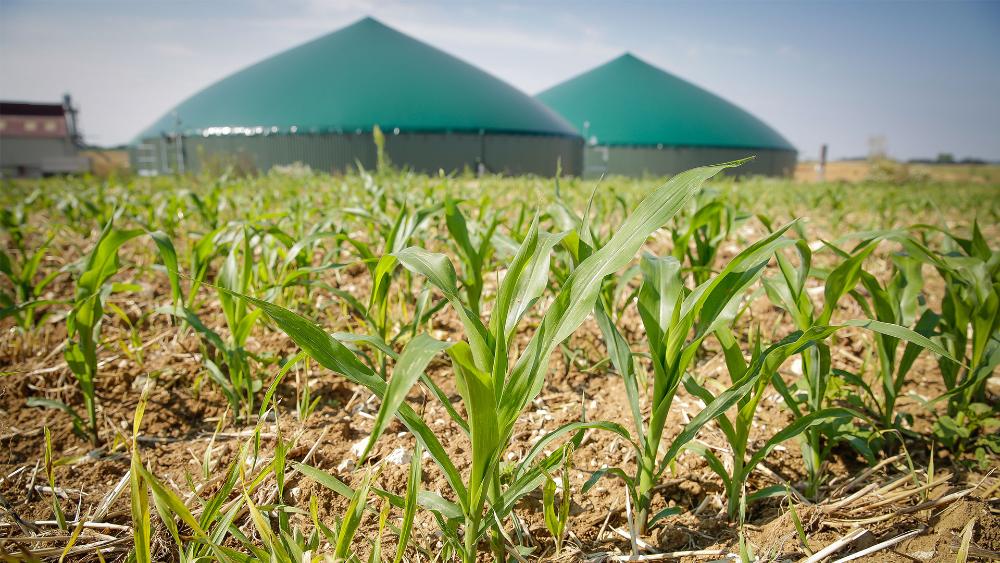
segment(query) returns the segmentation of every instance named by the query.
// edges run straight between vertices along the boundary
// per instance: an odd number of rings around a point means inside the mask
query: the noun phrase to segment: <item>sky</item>
[[[825,142],[833,159],[867,155],[872,137],[883,137],[890,156],[903,159],[935,156],[941,152],[1000,161],[1000,1],[965,2],[859,1],[626,2],[539,0],[532,2],[479,1],[321,0],[264,1],[0,0],[0,100],[55,102],[69,91],[80,109],[80,123],[87,142],[107,146],[124,143],[184,99],[229,74],[279,52],[369,16],[476,65],[532,95],[629,51],[744,108],[778,130],[799,150],[800,158],[814,158]]]

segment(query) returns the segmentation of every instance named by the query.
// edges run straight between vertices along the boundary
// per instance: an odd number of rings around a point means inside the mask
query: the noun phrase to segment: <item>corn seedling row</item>
[[[476,561],[484,550],[497,562],[536,556],[518,512],[524,498],[536,492],[555,555],[566,552],[574,495],[588,495],[603,477],[624,485],[627,517],[644,536],[683,509],[658,506],[654,492],[685,451],[699,456],[722,485],[725,516],[740,527],[738,550],[747,561],[764,552],[741,532],[749,511],[767,498],[820,500],[829,489],[826,463],[839,443],[848,443],[874,465],[879,450],[922,439],[899,409],[923,355],[933,354],[945,393],[918,401],[934,419],[934,440],[957,455],[970,451],[982,462],[998,452],[996,407],[989,402],[985,385],[1000,363],[1000,255],[975,221],[968,236],[928,225],[852,225],[843,194],[800,192],[785,202],[762,190],[759,202],[739,189],[702,189],[704,183],[740,162],[698,168],[628,194],[609,189],[575,190],[559,179],[548,201],[506,200],[487,187],[479,194],[446,188],[465,179],[425,177],[393,171],[379,144],[379,166],[338,183],[310,175],[292,182],[261,177],[256,185],[223,177],[190,192],[158,178],[148,188],[33,191],[1,215],[6,245],[0,253],[0,318],[26,339],[53,322],[66,325],[63,355],[79,398],[31,397],[26,405],[57,409],[100,455],[127,452],[133,561],[154,561],[163,538],[178,560],[270,561],[426,559]],[[128,438],[123,427],[102,433],[102,355],[115,348],[144,370],[149,356],[143,330],[158,321],[196,342],[200,365],[193,391],[218,390],[228,406],[193,474],[178,482],[151,471],[141,426],[161,374],[150,374],[141,392]],[[328,371],[379,400],[350,485],[309,457],[291,458],[303,435],[283,435],[282,390],[294,387],[292,411],[299,425],[327,406],[312,386],[316,374]],[[583,407],[578,419],[539,433],[529,446],[514,449],[516,429],[555,374],[550,367],[558,349],[569,369],[617,373],[625,391],[630,427],[591,417]],[[747,490],[753,473],[781,444],[798,441],[805,473],[803,492],[780,486]],[[832,241],[808,242],[809,223],[793,218],[783,226],[745,211],[764,203],[774,216],[800,205],[828,207],[854,233]],[[373,461],[397,420],[413,440],[404,492],[383,489],[384,461]],[[46,426],[42,468],[57,526],[79,537],[55,491],[61,460]],[[627,449],[626,464],[587,470],[584,438],[605,433]],[[289,479],[307,479],[343,498],[346,508],[334,518],[323,517],[315,495],[296,506],[289,491]],[[790,422],[763,435],[753,427],[770,395],[779,397]],[[869,353],[853,370],[836,365],[842,340],[860,334]],[[216,459],[215,437],[230,423],[249,429],[227,460]],[[134,316],[119,301],[161,283],[168,294]],[[596,359],[572,341],[591,318],[603,347]],[[412,531],[420,518],[437,524],[441,546],[429,551]],[[280,331],[298,348],[291,352],[258,346],[254,338]],[[674,423],[679,392],[701,403],[683,424]],[[788,505],[804,555],[816,556],[796,507]],[[878,204],[884,221],[895,221],[902,196],[881,195]],[[726,376],[708,379],[700,370],[716,349]],[[445,485],[434,492],[422,487],[427,457]],[[753,309],[762,303],[781,312],[779,322],[764,325]],[[76,259],[53,267],[45,257],[70,247]],[[430,402],[447,417],[443,425],[426,418]],[[764,237],[747,242],[746,226],[763,225]],[[705,429],[716,429],[726,443],[709,445]],[[458,441],[469,455],[463,462],[452,455]],[[43,212],[51,223],[39,230],[34,214]],[[888,251],[887,272],[871,267]],[[590,474],[581,487],[571,477],[583,469]],[[108,324],[127,336],[111,341]],[[944,284],[938,296],[931,275]]]

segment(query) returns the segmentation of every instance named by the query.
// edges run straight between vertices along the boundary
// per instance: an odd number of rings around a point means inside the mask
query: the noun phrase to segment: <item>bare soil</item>
[[[152,472],[178,491],[189,491],[189,482],[211,492],[254,426],[234,421],[224,397],[203,373],[197,335],[162,315],[141,316],[169,299],[169,290],[161,276],[122,272],[122,279],[137,279],[142,291],[113,298],[136,322],[142,357],[127,348],[131,329],[117,317],[106,317],[97,386],[102,439],[109,445],[97,451],[73,432],[71,418],[63,411],[28,406],[30,397],[60,400],[82,413],[82,400],[62,358],[63,322],[55,315],[29,337],[20,335],[7,320],[1,325],[0,366],[0,543],[10,553],[30,533],[58,534],[50,525],[31,523],[54,518],[44,469],[45,427],[52,432],[56,485],[64,495],[59,501],[68,518],[89,518],[128,471],[132,418],[143,386],[154,381],[139,440],[141,457]],[[952,561],[965,524],[975,518],[972,540],[976,549],[1000,552],[1000,526],[994,469],[977,468],[942,451],[931,450],[929,441],[910,440],[906,448],[915,467],[926,468],[933,458],[935,479],[947,478],[925,491],[903,457],[851,484],[869,465],[846,445],[833,450],[828,469],[829,479],[820,498],[795,503],[813,553],[861,526],[868,532],[839,552],[840,556],[915,530],[911,538],[859,560],[864,561]],[[278,435],[295,443],[287,458],[304,460],[354,485],[361,477],[352,448],[369,435],[379,402],[364,389],[312,364],[278,388],[278,419],[262,422],[261,450],[253,465],[271,460]],[[585,495],[579,489],[595,470],[610,465],[634,472],[634,455],[618,437],[591,430],[574,456],[571,534],[563,553],[556,556],[542,517],[540,492],[523,499],[516,511],[538,556],[559,560],[593,560],[603,553],[629,553],[630,541],[615,531],[628,529],[625,489],[616,479],[603,479]],[[577,360],[555,353],[544,389],[523,415],[509,449],[511,461],[521,458],[543,434],[576,419],[608,420],[632,427],[622,379],[606,367],[594,367],[606,355],[596,326],[589,320],[566,344]],[[723,554],[739,552],[739,529],[725,518],[721,484],[699,456],[685,452],[657,489],[653,511],[676,505],[683,513],[665,519],[642,539],[655,551],[719,550]],[[755,554],[766,559],[798,560],[807,553],[794,528],[787,498],[776,498],[749,505],[745,535]],[[470,454],[467,440],[439,403],[419,390],[408,399],[436,432],[460,470],[467,470]],[[805,471],[794,439],[773,452],[747,485],[751,491],[778,483],[801,488]],[[331,521],[343,514],[347,501],[309,479],[293,473],[281,501],[306,510],[315,497],[320,518]],[[755,448],[791,420],[776,392],[765,397],[752,437]],[[839,336],[834,366],[858,372],[871,344],[860,330]],[[918,363],[904,392],[932,398],[943,390],[935,361],[925,355]],[[780,311],[761,298],[752,306],[743,326],[775,327],[767,339],[778,339],[790,330]],[[694,372],[715,392],[729,383],[716,343],[710,341]],[[298,350],[281,332],[259,326],[248,345],[252,352],[287,357]],[[409,452],[415,443],[400,423],[394,421],[377,446],[373,461],[384,460],[400,447]],[[702,406],[700,402],[681,390],[667,422],[668,441]],[[399,494],[405,490],[408,464],[385,462],[378,485]],[[131,520],[127,485],[98,523],[128,526]],[[419,516],[414,541],[430,553],[440,546],[435,523],[428,515]],[[933,418],[916,400],[904,400],[899,408],[914,418],[913,431],[927,436]],[[433,336],[455,339],[461,336],[458,320],[446,308],[433,320]],[[438,358],[427,373],[457,402],[458,398],[448,362]],[[319,405],[304,421],[295,416],[296,391],[308,383]],[[433,461],[425,460],[423,488],[448,496],[448,487]],[[154,515],[158,562],[175,560],[172,543]],[[329,282],[363,292],[366,281],[356,272],[341,272]],[[725,442],[717,427],[709,425],[699,439],[725,454]],[[635,343],[643,338],[635,312],[625,315],[624,335]],[[327,321],[336,331],[356,323],[331,306]],[[69,298],[73,289],[65,277],[50,287],[51,298]],[[225,326],[219,310],[208,305],[201,314],[212,327]],[[110,561],[123,560],[131,540],[127,538],[104,556]],[[258,367],[265,386],[278,370],[275,366]],[[267,505],[272,488],[262,487],[255,501]],[[845,303],[841,318],[857,317],[856,305]],[[377,531],[373,517],[359,537],[371,537]],[[909,489],[913,493],[882,505],[877,502]],[[123,257],[126,264],[149,262],[145,255]],[[939,294],[940,282],[929,278],[927,294]],[[32,549],[66,544],[60,541],[29,544]],[[296,515],[295,522],[305,528],[312,527],[308,517]],[[788,382],[796,377],[788,364],[782,373]],[[841,502],[868,488],[868,492],[845,505]],[[933,503],[966,490],[957,500]],[[121,532],[109,527],[101,532],[117,537]]]

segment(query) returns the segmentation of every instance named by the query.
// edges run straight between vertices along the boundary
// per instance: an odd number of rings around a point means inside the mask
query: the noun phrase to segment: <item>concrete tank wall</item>
[[[242,135],[186,137],[179,141],[175,139],[159,138],[146,140],[130,148],[131,159],[134,169],[142,173],[197,172],[207,166],[224,166],[230,164],[265,173],[272,166],[301,162],[318,171],[341,173],[359,164],[370,169],[376,166],[376,149],[371,133],[350,134]],[[559,161],[565,175],[580,175],[583,167],[583,140],[577,137],[484,133],[413,133],[393,134],[385,133],[385,150],[394,166],[432,174],[442,170],[448,173],[465,169],[476,171],[481,162],[487,172],[512,175],[529,174],[554,176]]]
[[[797,156],[795,151],[767,149],[747,149],[703,147],[594,146],[587,146],[584,155],[584,178],[598,177],[603,173],[637,177],[646,175],[655,176],[668,176],[699,166],[715,164],[756,156],[753,160],[737,168],[726,170],[729,175],[758,175],[788,177],[794,172]]]

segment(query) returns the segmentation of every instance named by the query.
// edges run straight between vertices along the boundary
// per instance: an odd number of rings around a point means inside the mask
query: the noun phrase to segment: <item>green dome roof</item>
[[[386,131],[477,131],[579,136],[572,126],[536,100],[495,77],[448,54],[390,28],[371,18],[365,18],[347,27],[271,57],[227,77],[185,100],[140,134],[138,139],[154,137],[179,130],[186,134],[246,134],[280,132],[341,132],[370,131],[375,123]]]
[[[564,117],[588,137],[595,137],[599,145],[659,145],[745,148],[795,150],[791,144],[772,128],[744,110],[709,92],[626,53],[614,60],[538,94],[537,98]],[[584,122],[590,122],[585,131]]]

